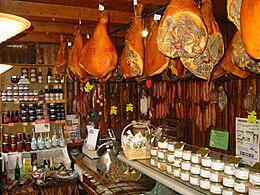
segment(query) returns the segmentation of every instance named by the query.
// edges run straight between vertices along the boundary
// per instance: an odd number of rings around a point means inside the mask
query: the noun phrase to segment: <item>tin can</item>
[[[260,193],[260,188],[259,184],[258,186],[250,184],[249,187],[249,195],[259,195]]]
[[[236,192],[243,193],[248,193],[249,188],[248,185],[248,180],[236,179],[235,180],[234,189]]]
[[[210,178],[210,175],[211,169],[207,167],[201,167],[200,172],[200,176],[204,178]]]
[[[23,148],[24,146],[23,141],[19,141],[18,143],[17,141],[17,152],[23,152]]]
[[[221,183],[219,183],[211,182],[210,185],[210,192],[214,194],[221,194],[222,193],[222,189],[223,187]]]
[[[199,175],[200,174],[200,170],[201,166],[198,164],[191,164],[191,167],[190,172],[195,175]]]
[[[181,166],[182,159],[180,158],[175,158],[174,162],[174,166],[178,168],[182,167]]]
[[[199,185],[199,177],[200,179],[199,175],[190,174],[190,184],[197,186]]]
[[[223,160],[213,159],[212,160],[211,165],[211,169],[217,171],[223,171],[224,169],[224,161]]]
[[[168,142],[168,151],[170,152],[174,152],[174,146],[176,142]]]
[[[218,183],[221,183],[222,181],[223,176],[221,171],[217,171],[211,170],[210,177],[210,181]]]
[[[161,159],[166,160],[168,150],[167,152],[167,150],[159,149],[158,152],[158,159]]]
[[[157,153],[158,147],[151,147],[150,152],[151,156],[157,156]]]
[[[224,165],[224,173],[228,175],[235,175],[235,173],[236,169],[235,164],[229,163],[226,162]]]
[[[173,163],[167,163],[167,173],[173,175],[174,165]]]
[[[182,160],[181,165],[181,169],[186,171],[190,171],[191,167],[191,162],[187,160]]]
[[[200,188],[207,190],[211,189],[210,188],[210,180],[209,179],[200,177],[200,182],[199,180],[200,186]]]
[[[178,158],[182,158],[183,152],[183,150],[179,149],[175,149],[175,157]]]
[[[182,156],[183,160],[190,161],[191,160],[191,156],[192,152],[189,150],[183,150],[183,152]]]
[[[181,180],[185,181],[189,181],[190,177],[190,172],[189,171],[181,170]]]
[[[212,163],[211,157],[205,156],[206,157],[202,157],[202,161],[201,162],[202,166],[207,167],[211,167],[211,163]]]
[[[174,162],[174,158],[175,156],[174,152],[169,152],[168,150],[167,159],[168,163],[173,163]]]
[[[153,155],[150,159],[150,164],[153,166],[158,167],[158,161],[157,157],[153,157]]]
[[[10,151],[12,152],[16,152],[17,148],[16,144],[11,144]]]
[[[235,177],[239,179],[246,180],[248,180],[249,176],[249,169],[244,167],[237,167],[235,173]]]
[[[235,184],[235,177],[231,175],[228,175],[224,174],[223,177],[223,182],[222,180],[223,186],[233,188]]]
[[[191,156],[191,162],[195,164],[200,164],[201,162],[201,155],[196,153],[192,153]]]
[[[232,188],[223,187],[222,191],[222,195],[234,195],[235,193],[234,189]]]
[[[260,185],[260,172],[250,171],[249,176],[249,182],[253,185]]]
[[[179,178],[181,175],[181,169],[179,168],[174,168],[173,172],[174,176]]]
[[[158,169],[162,171],[166,171],[167,167],[167,163],[166,160],[163,160],[159,159],[158,162]]]

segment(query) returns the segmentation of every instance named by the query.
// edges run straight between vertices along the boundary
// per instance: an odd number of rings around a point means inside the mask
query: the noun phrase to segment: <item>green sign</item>
[[[229,132],[225,131],[223,131],[211,129],[210,140],[210,146],[212,147],[221,149],[226,150],[228,149],[229,136]]]

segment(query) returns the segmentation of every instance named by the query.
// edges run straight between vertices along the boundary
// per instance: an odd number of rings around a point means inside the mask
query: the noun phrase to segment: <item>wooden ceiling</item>
[[[9,13],[24,17],[30,21],[32,25],[28,30],[5,42],[23,41],[22,42],[30,41],[37,42],[60,43],[60,34],[68,36],[69,40],[73,41],[73,35],[74,27],[78,24],[80,18],[82,25],[83,34],[92,34],[95,24],[98,20],[99,15],[98,6],[99,4],[103,4],[110,14],[110,24],[109,28],[111,35],[114,39],[123,40],[128,24],[130,24],[133,17],[133,0],[20,0],[0,0],[0,12]],[[162,13],[169,0],[138,0],[138,3],[144,3],[144,16],[154,15],[150,13]],[[226,21],[226,0],[212,0],[214,9],[214,14],[218,21]],[[147,16],[145,20],[145,25],[148,25],[149,18]],[[200,0],[196,0],[198,3]],[[155,11],[157,10],[163,10],[161,11]]]

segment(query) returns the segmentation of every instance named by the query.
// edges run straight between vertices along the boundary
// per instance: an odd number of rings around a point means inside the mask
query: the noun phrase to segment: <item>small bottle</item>
[[[49,169],[49,165],[45,157],[43,160],[43,167],[46,171],[47,170]]]
[[[59,145],[60,147],[64,147],[65,145],[65,141],[63,133],[63,130],[61,126],[59,128],[59,137],[60,135]]]
[[[31,148],[32,150],[36,150],[37,148],[37,141],[35,135],[35,131],[33,127],[32,129],[32,133],[31,144]]]
[[[53,127],[53,133],[51,142],[53,147],[57,147],[58,143],[57,140],[56,129],[57,128]]]
[[[63,88],[62,90],[62,85],[59,85],[59,99],[62,100],[64,99]]]
[[[43,77],[42,73],[41,68],[39,68],[38,73],[38,83],[41,83],[39,84],[43,83]]]
[[[51,71],[51,68],[48,68],[47,77],[47,83],[53,83],[53,75]]]
[[[51,148],[51,140],[49,132],[47,132],[47,134],[45,138],[45,146],[47,149]]]
[[[20,180],[21,176],[21,174],[19,164],[19,157],[17,157],[16,160],[15,173],[15,180]]]

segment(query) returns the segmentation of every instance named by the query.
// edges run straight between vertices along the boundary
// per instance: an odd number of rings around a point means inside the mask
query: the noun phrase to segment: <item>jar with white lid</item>
[[[189,150],[183,150],[182,159],[188,161],[192,160],[191,159],[191,155],[193,153]]]
[[[211,170],[210,177],[210,181],[220,183],[222,182],[223,175],[224,174],[220,171]]]
[[[7,96],[1,96],[1,100],[2,102],[6,102],[7,100]]]
[[[249,182],[253,185],[259,185],[260,187],[260,172],[250,171],[249,174]]]
[[[223,187],[222,191],[222,195],[234,195],[235,193],[234,189],[232,188]]]
[[[179,168],[174,168],[173,173],[174,176],[176,177],[180,177],[182,175],[180,175],[181,173],[181,169]]]
[[[251,184],[249,186],[249,191],[248,195],[259,195],[260,193],[260,186],[256,186]]]
[[[223,176],[223,181],[222,182],[223,186],[231,188],[233,188],[235,183],[235,177],[233,175],[229,175],[225,174]]]
[[[201,167],[200,172],[200,176],[204,178],[210,178],[210,175],[211,169],[207,167]]]
[[[6,90],[2,90],[1,92],[1,96],[6,96],[7,95],[7,91]]]
[[[170,152],[168,149],[167,160],[169,163],[173,163],[174,162],[174,158],[175,156],[174,152]]]
[[[151,147],[150,152],[151,156],[157,156],[158,147]]]
[[[216,159],[212,159],[211,164],[211,169],[217,171],[223,171],[224,169],[224,161],[222,160]]]
[[[249,188],[248,185],[248,183],[249,185],[248,180],[237,179],[237,177],[235,180],[234,189],[236,192],[243,193],[248,193]]]
[[[202,166],[207,167],[211,167],[211,163],[212,163],[211,157],[207,156],[203,156],[205,157],[202,157],[202,161],[201,162]]]
[[[191,164],[191,167],[190,172],[195,175],[199,175],[200,174],[200,170],[201,166],[198,164]]]
[[[178,158],[182,158],[183,152],[183,150],[179,149],[175,149],[175,157]]]
[[[168,151],[166,150],[160,149],[159,148],[157,153],[158,159],[161,159],[166,160],[167,154]]]
[[[210,185],[210,192],[214,194],[222,194],[222,189],[223,187],[221,183],[219,183],[211,182]]]
[[[158,142],[158,149],[168,150],[168,141],[163,139],[162,140]]]
[[[174,162],[174,166],[178,168],[182,167],[181,166],[182,159],[180,158],[175,158]]]
[[[225,162],[224,167],[224,173],[228,175],[235,175],[236,168],[235,165],[236,164]]]
[[[200,176],[198,175],[190,174],[190,184],[197,186],[199,185],[199,180]]]
[[[181,180],[185,181],[189,181],[190,177],[190,172],[189,171],[181,170]]]
[[[201,162],[201,155],[196,153],[192,153],[191,156],[191,162],[195,164],[200,164]]]
[[[239,179],[246,180],[248,180],[249,176],[249,169],[245,167],[237,167],[235,173],[235,177]]]
[[[174,146],[176,142],[168,142],[168,151],[170,152],[174,152]]]
[[[191,166],[191,162],[187,160],[182,160],[181,165],[181,169],[186,171],[190,171]]]
[[[209,179],[200,177],[200,182],[199,180],[200,188],[207,190],[211,189],[210,188],[210,180]]]

